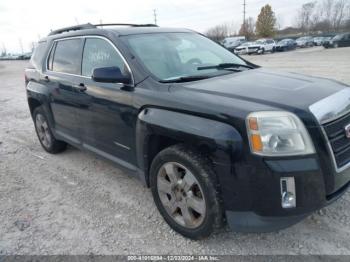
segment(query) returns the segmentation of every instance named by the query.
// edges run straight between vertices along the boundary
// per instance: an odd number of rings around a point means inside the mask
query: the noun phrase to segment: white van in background
[[[228,49],[233,51],[235,48],[239,46],[245,42],[246,42],[246,38],[243,36],[236,36],[234,37],[229,37],[225,38],[222,42],[223,46]]]

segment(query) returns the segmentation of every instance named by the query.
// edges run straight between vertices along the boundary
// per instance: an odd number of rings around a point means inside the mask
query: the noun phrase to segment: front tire
[[[209,236],[214,230],[219,229],[222,225],[223,216],[218,194],[216,177],[207,160],[202,157],[199,153],[182,145],[175,145],[161,151],[155,158],[152,163],[150,171],[150,180],[151,188],[154,200],[157,207],[162,216],[172,229],[186,237],[193,239],[201,239]]]
[[[62,141],[56,140],[53,134],[45,113],[42,107],[40,106],[33,111],[33,118],[36,132],[39,139],[40,143],[46,152],[53,154],[59,153],[65,150],[67,145],[66,143]]]

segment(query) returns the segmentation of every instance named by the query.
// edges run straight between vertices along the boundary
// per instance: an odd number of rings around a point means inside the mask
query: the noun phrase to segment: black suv
[[[261,232],[281,229],[296,223],[315,211],[329,204],[343,194],[350,184],[350,87],[334,81],[301,75],[272,71],[258,67],[233,54],[200,34],[189,30],[162,28],[150,25],[107,25],[102,28],[97,25],[86,24],[51,32],[49,36],[40,41],[31,60],[31,66],[25,70],[26,89],[30,111],[34,121],[37,134],[44,149],[50,153],[58,153],[64,150],[67,144],[90,151],[115,163],[137,177],[152,190],[155,203],[163,217],[172,228],[187,237],[195,239],[204,237],[227,223],[233,230]]]
[[[345,33],[337,35],[329,41],[326,42],[322,45],[326,48],[331,48],[346,47],[350,47],[350,33]]]

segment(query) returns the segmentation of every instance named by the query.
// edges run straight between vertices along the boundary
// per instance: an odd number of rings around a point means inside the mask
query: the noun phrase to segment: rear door
[[[50,104],[54,119],[54,128],[56,133],[73,143],[80,143],[79,126],[76,115],[77,108],[80,108],[78,84],[81,76],[81,60],[83,44],[83,39],[79,38],[74,38],[70,39],[64,39],[55,41],[51,49],[47,62],[47,66],[45,74],[47,85],[51,87],[51,100]]]

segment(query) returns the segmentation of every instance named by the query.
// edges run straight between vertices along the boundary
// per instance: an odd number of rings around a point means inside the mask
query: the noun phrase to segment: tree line
[[[297,12],[295,19],[295,24],[292,28],[294,32],[306,34],[311,33],[322,33],[346,31],[346,30],[350,31],[350,0],[316,0],[303,4]],[[235,31],[232,24],[220,24],[209,29],[204,33],[211,39],[218,42],[229,36],[237,35],[244,36],[249,40],[261,37],[273,37],[279,33],[277,19],[271,5],[267,4],[261,8],[261,10],[256,20],[252,17],[248,17],[240,27],[239,32]]]

